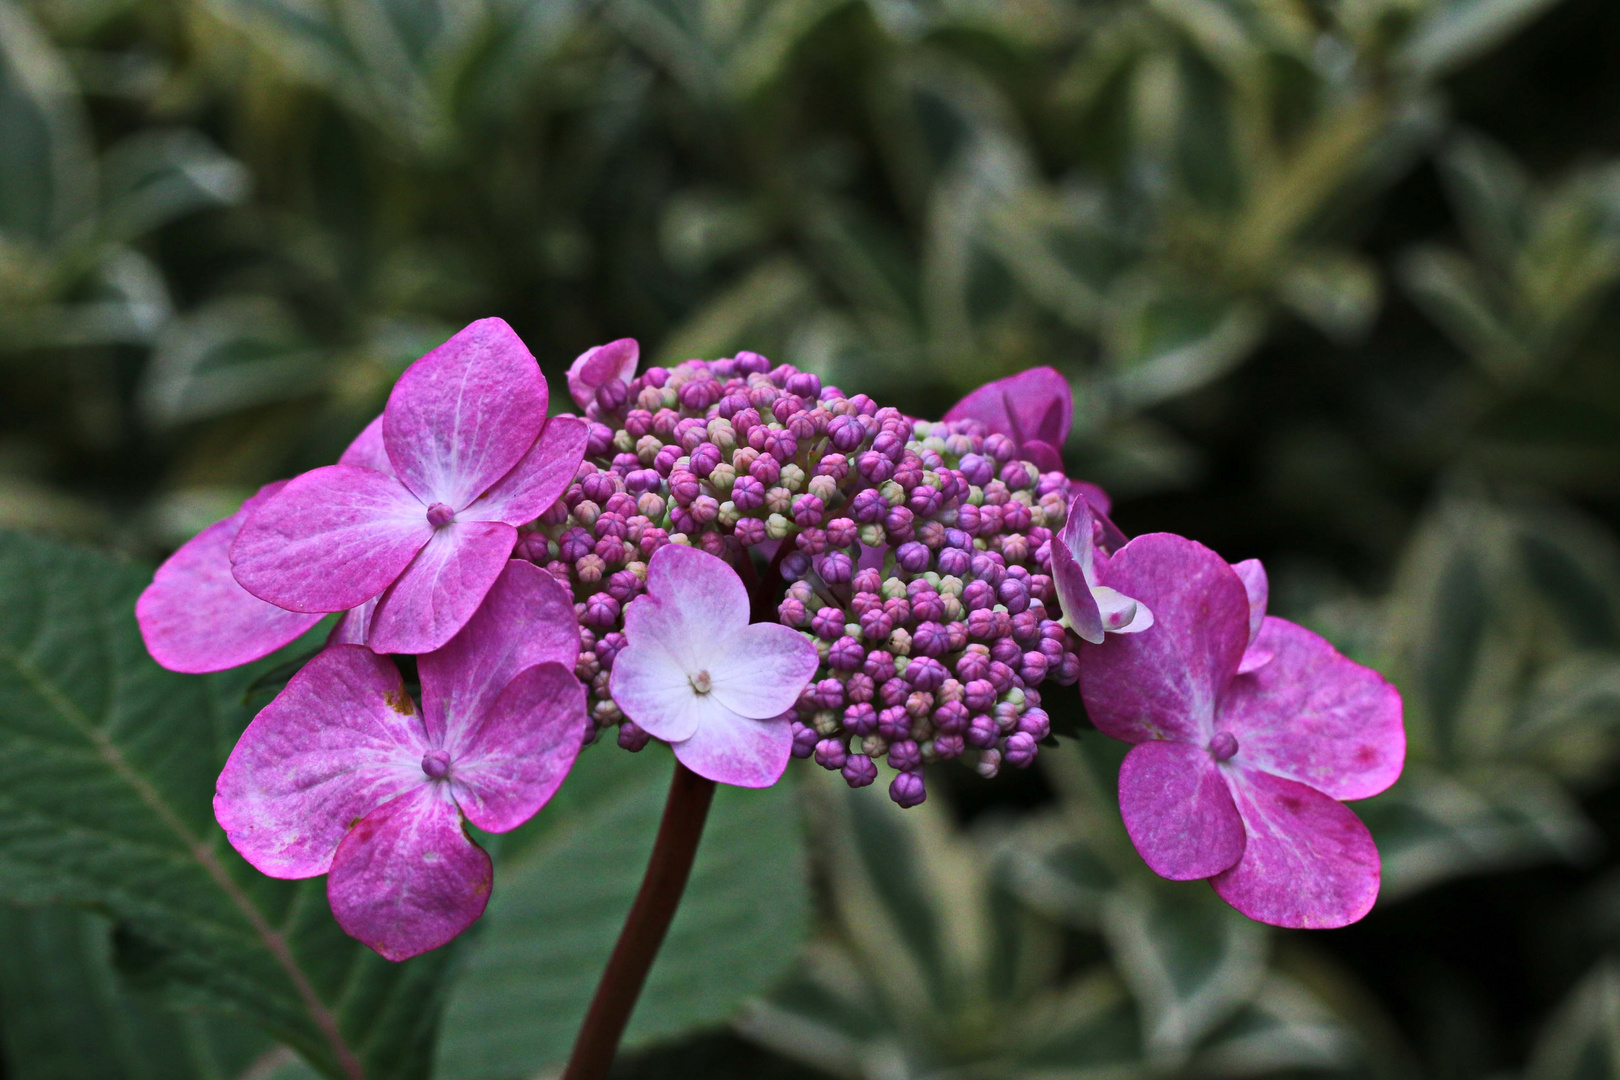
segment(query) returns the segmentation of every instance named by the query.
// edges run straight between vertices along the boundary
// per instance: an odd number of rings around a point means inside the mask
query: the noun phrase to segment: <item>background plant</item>
[[[1614,763],[1620,714],[1620,178],[1612,119],[1620,19],[1598,0],[661,0],[282,3],[277,0],[0,0],[0,523],[78,542],[7,538],[0,550],[0,895],[19,905],[0,918],[0,1031],[9,1075],[219,1077],[340,1067],[331,1031],[376,1075],[529,1076],[562,1054],[639,873],[665,770],[621,755],[588,752],[556,813],[496,849],[502,881],[486,927],[459,952],[392,969],[350,945],[296,887],[252,880],[214,831],[205,807],[224,750],[276,683],[274,660],[238,679],[176,680],[144,662],[126,610],[143,573],[108,552],[148,563],[265,481],[329,459],[376,412],[399,369],[468,320],[497,313],[516,325],[554,380],[583,347],[629,333],[664,362],[750,347],[927,416],[994,375],[1051,362],[1076,385],[1072,470],[1109,485],[1128,532],[1170,528],[1272,567],[1275,605],[1391,675],[1405,691],[1413,751],[1406,779],[1364,809],[1386,855],[1385,901],[1361,927],[1311,938],[1264,931],[1153,877],[1119,843],[1107,742],[1090,735],[988,789],[944,777],[923,815],[866,815],[858,794],[788,789],[719,804],[689,902],[632,1030],[631,1075],[1042,1076],[1330,1072],[1465,1080],[1508,1072],[1549,1080],[1617,1071]],[[924,910],[931,933],[896,941]],[[917,870],[894,886],[895,851]]]

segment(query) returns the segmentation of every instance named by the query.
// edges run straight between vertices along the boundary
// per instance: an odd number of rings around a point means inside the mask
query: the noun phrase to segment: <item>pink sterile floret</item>
[[[254,596],[291,611],[340,612],[378,599],[370,621],[370,645],[380,652],[423,653],[440,647],[465,625],[513,552],[518,526],[532,521],[566,489],[584,456],[585,424],[568,416],[547,420],[547,386],[533,358],[503,320],[489,318],[472,324],[405,370],[389,397],[369,465],[351,460],[302,474],[251,513],[229,550],[235,578]]]
[[[505,832],[528,820],[548,801],[568,772],[582,744],[587,722],[583,689],[571,672],[580,641],[567,591],[538,566],[510,560],[473,619],[443,648],[419,658],[423,708],[417,711],[393,662],[359,645],[333,645],[315,657],[249,725],[218,778],[215,815],[239,853],[262,872],[278,878],[305,878],[329,872],[328,897],[341,928],[390,960],[402,960],[449,942],[483,913],[493,880],[490,859],[464,832],[463,819],[489,832]]]
[[[1060,604],[1076,634],[1085,641],[1096,644],[1104,640],[1105,633],[1126,634],[1140,633],[1153,625],[1153,614],[1149,606],[1110,587],[1098,583],[1099,559],[1106,561],[1107,556],[1097,551],[1094,537],[1095,521],[1088,499],[1078,493],[1071,498],[1066,521],[1058,538],[1051,548],[1053,577]]]
[[[1156,623],[1150,632],[1109,639],[1081,650],[1081,688],[1088,715],[1104,734],[1137,744],[1126,757],[1119,776],[1120,805],[1128,834],[1150,868],[1177,880],[1208,878],[1223,899],[1251,918],[1276,925],[1307,928],[1338,927],[1362,918],[1377,898],[1380,858],[1365,825],[1338,800],[1363,799],[1386,789],[1400,774],[1406,749],[1400,696],[1380,675],[1343,657],[1317,634],[1264,613],[1265,580],[1256,563],[1233,568],[1205,546],[1170,534],[1150,534],[1131,541],[1100,568],[1104,583],[1151,606]]]
[[[677,759],[695,773],[718,782],[753,788],[773,785],[783,774],[793,748],[791,711],[820,664],[815,646],[797,631],[776,623],[749,623],[749,595],[736,571],[720,558],[692,548],[672,545],[659,549],[647,563],[647,592],[625,610],[624,648],[614,660],[610,689],[618,707],[646,733],[670,743]]]
[[[571,396],[581,410],[587,408],[602,388],[610,383],[620,383],[626,388],[634,377],[639,361],[639,345],[635,339],[625,338],[588,349],[577,357],[567,372],[567,381]],[[613,404],[622,404],[622,400]]]

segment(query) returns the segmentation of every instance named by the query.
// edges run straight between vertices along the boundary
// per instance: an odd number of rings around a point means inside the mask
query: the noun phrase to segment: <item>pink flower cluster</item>
[[[339,612],[327,645],[250,724],[218,779],[215,813],[239,853],[273,877],[325,875],[338,923],[387,957],[401,959],[445,943],[480,916],[492,885],[492,866],[463,825],[505,832],[537,813],[564,779],[581,747],[612,726],[626,749],[665,740],[684,766],[714,781],[758,788],[777,782],[792,757],[809,758],[859,788],[890,769],[889,796],[903,807],[925,800],[924,766],[958,759],[984,776],[1031,763],[1051,733],[1042,695],[1075,682],[1099,731],[1135,744],[1120,774],[1125,827],[1150,867],[1169,878],[1205,878],[1241,912],[1285,926],[1332,926],[1361,917],[1377,895],[1378,855],[1364,826],[1340,801],[1375,795],[1398,776],[1405,748],[1398,694],[1305,629],[1266,615],[1265,571],[1167,533],[1128,539],[1109,521],[1106,495],[1064,475],[1059,454],[1073,409],[1059,373],[1041,368],[978,389],[938,422],[918,420],[753,353],[643,370],[629,338],[587,351],[568,372],[569,391],[585,416],[548,418],[546,380],[507,325],[488,319],[469,327],[405,371],[382,414],[333,465],[266,487],[163,564],[136,610],[151,655],[175,671],[215,671],[263,657]],[[416,655],[421,708],[388,653]]]

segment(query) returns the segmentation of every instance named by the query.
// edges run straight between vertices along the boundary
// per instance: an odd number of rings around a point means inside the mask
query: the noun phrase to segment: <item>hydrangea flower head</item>
[[[785,769],[793,748],[791,710],[820,663],[815,647],[796,631],[775,623],[749,623],[749,597],[739,574],[723,560],[698,550],[670,544],[656,552],[647,564],[647,591],[627,607],[624,622],[625,647],[616,657],[610,683],[615,702],[645,733],[670,743],[677,759],[695,773],[718,782],[754,788],[774,785]]]
[[[264,502],[247,518],[229,550],[234,576],[250,593],[281,608],[301,612],[341,612],[377,600],[370,618],[370,645],[381,652],[424,653],[442,646],[465,625],[513,552],[518,528],[543,512],[569,484],[584,450],[585,426],[573,418],[547,419],[547,387],[536,363],[510,328],[498,318],[473,323],[407,369],[396,383],[376,433],[367,432],[346,462],[302,474]]]
[[[1255,564],[1240,573],[1203,545],[1167,533],[1135,537],[1101,567],[1102,582],[1149,605],[1156,616],[1152,630],[1086,646],[1081,650],[1081,690],[1089,716],[1101,732],[1135,744],[1122,765],[1119,780],[1120,807],[1129,836],[1149,866],[1163,877],[1180,880],[1207,878],[1221,897],[1250,918],[1279,926],[1311,928],[1342,926],[1363,917],[1376,899],[1380,875],[1379,856],[1366,827],[1341,801],[1377,795],[1399,777],[1406,749],[1400,696],[1380,675],[1339,655],[1323,638],[1290,622],[1264,615],[1264,577]]]
[[[1052,549],[1052,573],[1061,606],[1076,634],[1086,642],[1101,644],[1106,633],[1126,634],[1139,633],[1154,625],[1152,612],[1147,605],[1098,582],[1097,569],[1096,521],[1086,496],[1077,494],[1071,500],[1066,521]]]
[[[335,645],[318,654],[248,726],[217,780],[214,813],[233,845],[254,867],[275,878],[303,878],[328,873],[328,897],[342,928],[390,960],[404,959],[449,942],[483,913],[493,881],[490,857],[465,834],[463,820],[496,834],[518,827],[545,805],[567,774],[582,744],[586,722],[584,691],[570,671],[579,647],[567,592],[542,570],[511,560],[475,615],[447,646],[419,658],[423,708],[416,709],[393,662],[360,645]]]

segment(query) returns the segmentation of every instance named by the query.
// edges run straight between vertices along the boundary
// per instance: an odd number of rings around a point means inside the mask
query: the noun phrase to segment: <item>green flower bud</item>
[[[884,546],[886,542],[885,532],[882,526],[876,523],[861,525],[858,530],[858,539],[860,543],[867,546],[880,548]]]
[[[780,468],[779,484],[791,492],[799,492],[805,482],[805,472],[796,464],[790,463]]]
[[[780,541],[785,539],[794,532],[794,527],[791,521],[780,513],[772,513],[766,520],[767,538]]]

